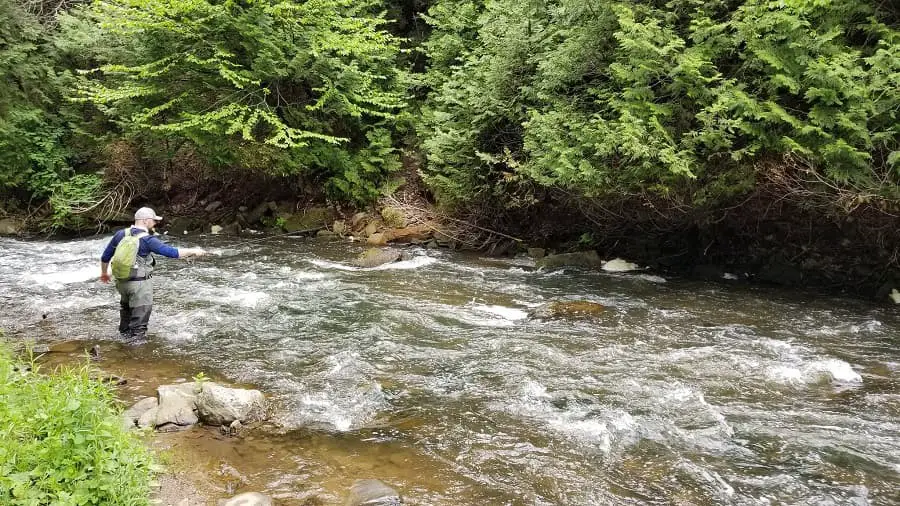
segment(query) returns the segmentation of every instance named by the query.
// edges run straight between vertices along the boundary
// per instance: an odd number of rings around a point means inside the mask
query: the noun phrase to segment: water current
[[[530,259],[490,259],[443,250],[411,249],[412,259],[372,269],[355,268],[349,263],[364,248],[346,241],[282,238],[235,246],[223,237],[190,237],[190,245],[202,245],[216,254],[191,262],[161,259],[155,278],[155,304],[149,342],[132,351],[140,360],[179,360],[233,382],[256,385],[274,400],[275,451],[255,472],[265,491],[284,498],[317,497],[327,505],[341,501],[337,489],[350,478],[379,478],[401,491],[407,503],[443,505],[770,504],[831,505],[900,504],[900,315],[895,308],[855,300],[756,287],[682,281],[643,274],[537,270]],[[115,289],[97,282],[98,259],[109,236],[87,240],[28,242],[0,238],[0,326],[15,338],[39,335],[44,314],[54,324],[55,338],[115,341],[118,312]],[[599,302],[609,309],[595,318],[539,320],[528,315],[533,309],[550,301]]]

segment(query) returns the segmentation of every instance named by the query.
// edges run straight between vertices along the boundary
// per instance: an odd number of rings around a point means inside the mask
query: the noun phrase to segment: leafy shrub
[[[177,0],[161,3],[149,0],[114,0],[97,2],[61,20],[63,46],[91,35],[102,43],[94,45],[94,69],[85,69],[76,98],[96,107],[121,129],[121,135],[148,140],[171,140],[174,145],[189,141],[211,166],[261,169],[280,176],[300,175],[323,180],[334,197],[361,202],[373,200],[400,165],[390,129],[404,103],[404,73],[396,64],[400,41],[384,30],[378,2],[349,0],[232,2]]]
[[[819,185],[889,198],[900,198],[900,94],[900,34],[897,15],[889,6],[860,0],[715,0],[597,1],[559,0],[532,2],[505,0],[463,2],[457,16],[456,1],[444,0],[433,5],[426,19],[435,31],[425,46],[431,62],[424,82],[431,86],[419,128],[428,162],[424,177],[441,199],[452,203],[494,198],[497,188],[518,177],[587,196],[648,192],[663,195],[679,194],[696,204],[727,200],[752,188],[758,161],[786,156],[803,159],[812,172],[803,176]]]
[[[0,344],[0,504],[15,506],[22,505],[144,505],[149,503],[151,455],[137,436],[126,431],[115,408],[113,394],[106,385],[90,379],[87,366],[77,369],[62,369],[50,375],[38,374],[36,370],[25,373],[23,364],[14,359],[7,349]]]

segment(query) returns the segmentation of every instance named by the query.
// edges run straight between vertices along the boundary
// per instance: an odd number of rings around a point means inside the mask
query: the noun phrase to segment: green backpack
[[[125,235],[116,247],[114,254],[110,262],[111,270],[114,278],[121,280],[126,280],[132,277],[132,270],[135,266],[141,238],[149,235],[145,232],[141,232],[136,235],[131,235],[131,228],[125,230]]]

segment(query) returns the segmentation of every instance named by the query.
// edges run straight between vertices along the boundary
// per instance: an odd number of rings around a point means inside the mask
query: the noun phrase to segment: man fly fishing
[[[153,302],[152,284],[151,275],[156,262],[153,253],[172,258],[198,257],[207,254],[202,248],[175,248],[164,243],[152,234],[155,226],[162,219],[152,208],[142,207],[135,214],[133,227],[116,232],[101,255],[101,270],[100,281],[108,284],[110,280],[109,266],[116,281],[116,287],[121,296],[119,332],[123,339],[131,341],[141,341],[145,339]]]

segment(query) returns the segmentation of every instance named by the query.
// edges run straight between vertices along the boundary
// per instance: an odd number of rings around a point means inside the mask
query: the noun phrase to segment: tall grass
[[[88,365],[77,368],[62,368],[50,374],[38,373],[36,364],[23,362],[15,358],[4,343],[0,340],[0,505],[147,505],[149,501],[152,456],[137,434],[130,433],[124,428],[109,387],[90,378]]]

